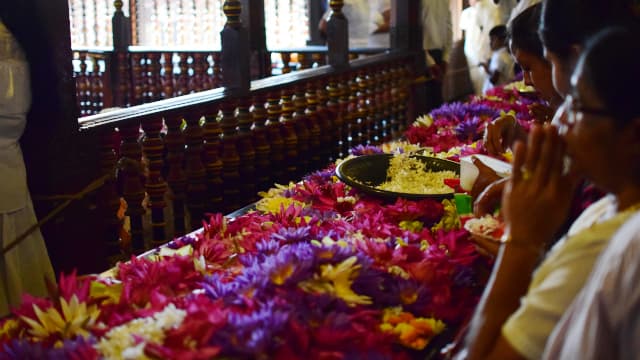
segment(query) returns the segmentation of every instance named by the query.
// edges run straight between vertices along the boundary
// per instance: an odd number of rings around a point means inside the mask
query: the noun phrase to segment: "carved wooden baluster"
[[[123,126],[120,130],[122,141],[120,151],[120,168],[124,177],[123,182],[123,196],[127,203],[127,209],[126,213],[130,218],[132,246],[133,252],[137,254],[141,253],[145,248],[143,234],[142,216],[145,212],[142,203],[144,199],[145,195],[143,184],[143,174],[141,162],[142,156],[142,150],[138,140],[140,136],[140,128],[139,124]]]
[[[240,156],[238,152],[237,143],[238,136],[237,131],[238,122],[235,115],[236,103],[232,99],[221,103],[222,117],[221,123],[222,133],[221,142],[222,150],[221,157],[223,165],[222,173],[223,185],[223,201],[225,210],[229,211],[234,210],[240,207],[239,197],[240,195],[240,174],[239,170],[240,162]]]
[[[91,113],[95,114],[101,111],[104,106],[104,88],[102,78],[102,74],[100,68],[99,60],[97,57],[93,57],[93,71],[91,75],[90,85],[91,87]]]
[[[372,76],[371,80],[373,84],[373,97],[374,119],[377,129],[376,135],[378,140],[376,145],[389,141],[388,134],[386,130],[386,122],[384,117],[383,100],[383,94],[384,90],[383,85],[383,66],[377,66],[371,75]]]
[[[311,158],[317,150],[318,138],[312,139],[310,138],[309,120],[306,114],[307,102],[304,84],[295,85],[293,102],[294,108],[293,121],[297,139],[297,151],[298,163],[297,161],[298,175],[301,176],[310,171]]]
[[[149,60],[148,69],[149,73],[148,77],[148,81],[149,87],[148,86],[149,97],[151,101],[156,101],[162,99],[161,91],[162,85],[161,70],[162,68],[160,62],[160,53],[155,52],[148,54],[148,62]]]
[[[266,100],[266,95],[262,94],[255,94],[253,100],[253,126],[252,130],[253,136],[253,142],[255,153],[255,170],[256,186],[257,190],[264,190],[273,185],[273,181],[271,177],[271,165],[270,156],[271,148],[268,137],[266,124],[267,118],[267,110],[265,106]]]
[[[382,83],[382,104],[383,116],[385,123],[385,142],[390,140],[395,137],[393,126],[395,122],[395,116],[393,112],[393,106],[392,89],[391,76],[390,69],[388,65],[384,65],[383,69],[381,73]]]
[[[165,230],[164,208],[166,207],[165,196],[167,186],[162,176],[162,171],[164,163],[163,155],[164,151],[164,144],[160,134],[163,124],[162,119],[148,120],[142,123],[142,127],[145,133],[142,143],[144,154],[148,162],[148,175],[145,185],[146,191],[149,197],[149,206],[151,210],[152,240],[151,244],[154,248],[167,241]]]
[[[129,79],[130,79],[128,61],[128,54],[122,51],[118,51],[116,56],[117,60],[117,84],[116,88],[117,90],[114,96],[114,105],[121,107],[125,107],[132,103],[132,97],[131,90],[132,84],[130,84]]]
[[[148,103],[154,100],[151,93],[151,82],[153,79],[151,75],[152,67],[153,66],[150,61],[148,54],[142,54],[141,61],[141,75],[140,79],[141,81],[142,103]]]
[[[270,161],[272,165],[272,178],[275,182],[283,184],[287,182],[287,176],[283,165],[285,160],[285,145],[282,133],[283,124],[279,122],[282,111],[280,104],[280,97],[279,93],[274,91],[268,94],[267,103],[268,103],[267,112],[267,120],[266,124],[268,140],[271,148],[270,153]]]
[[[310,92],[316,93],[317,105],[316,115],[320,131],[320,162],[319,167],[323,167],[333,159],[332,155],[335,147],[334,144],[339,140],[334,137],[335,132],[333,124],[333,118],[331,118],[327,105],[329,99],[329,95],[326,88],[327,85],[326,80],[319,80],[316,84],[316,90],[312,87],[307,87],[307,96],[311,102]]]
[[[213,55],[213,88],[217,88],[221,86],[222,86],[221,60],[221,56],[220,52],[214,52]]]
[[[104,237],[106,256],[110,265],[112,265],[123,258],[120,239],[120,221],[117,216],[120,205],[119,196],[116,187],[116,168],[117,158],[115,149],[117,148],[115,132],[111,129],[106,129],[100,136],[100,168],[102,174],[111,176],[105,182],[97,194],[97,203],[99,207],[99,211],[104,222]]]
[[[201,226],[204,213],[205,201],[205,197],[207,189],[205,181],[206,175],[206,171],[202,161],[203,145],[203,130],[200,124],[200,116],[189,113],[186,117],[187,128],[186,126],[184,133],[186,144],[186,160],[185,158],[187,181],[187,205],[190,215],[191,230],[197,229]]]
[[[299,70],[308,69],[312,67],[312,59],[310,55],[300,52],[302,53],[298,53],[298,60],[300,65],[298,69]]]
[[[347,146],[346,150],[350,153],[352,148],[358,145],[362,144],[363,138],[362,129],[363,125],[363,119],[360,115],[360,112],[358,108],[359,97],[359,91],[356,74],[354,72],[349,78],[347,85],[349,89],[349,92],[347,108],[347,115],[345,119],[347,123],[349,135],[347,139]]]
[[[76,79],[77,89],[77,95],[78,97],[77,102],[82,116],[89,115],[89,98],[88,94],[90,90],[90,85],[88,80],[87,69],[87,62],[86,64],[87,52],[79,52],[80,67],[80,71]]]
[[[325,53],[313,53],[312,56],[313,62],[315,67],[322,66],[326,64],[326,60]]]
[[[294,120],[292,115],[295,109],[293,105],[292,96],[292,89],[284,88],[281,93],[282,111],[280,121],[282,124],[282,135],[284,142],[284,158],[285,174],[289,180],[294,176],[296,176],[299,169],[298,164],[298,139],[296,133]]]
[[[283,64],[282,73],[282,74],[286,74],[291,72],[292,70],[290,66],[291,56],[292,55],[288,52],[282,52],[281,55]]]
[[[180,128],[183,117],[176,115],[165,118],[167,128],[167,133],[165,139],[165,145],[167,149],[167,161],[169,165],[169,169],[167,177],[167,181],[173,194],[174,235],[175,236],[180,236],[185,234],[185,206],[187,179],[183,167],[183,163],[185,148],[185,138]]]
[[[391,89],[391,114],[392,136],[395,138],[401,135],[400,128],[399,110],[400,106],[399,102],[400,96],[400,87],[398,78],[399,74],[396,65],[392,64],[389,69],[389,73]]]
[[[207,211],[218,211],[222,210],[223,200],[222,160],[220,158],[220,139],[222,132],[217,116],[218,112],[217,104],[205,117],[204,134],[205,143],[204,148],[204,155],[206,172],[207,176],[208,200],[205,207]]]
[[[338,86],[338,81],[337,77],[332,77],[329,82],[326,88],[329,98],[327,104],[327,109],[330,119],[333,119],[333,132],[332,137],[333,141],[332,152],[332,158],[334,161],[342,157],[343,141],[343,133],[344,123],[343,114],[340,108],[340,89]]]
[[[256,152],[254,146],[253,134],[251,130],[253,123],[253,118],[250,112],[251,102],[251,98],[240,98],[238,104],[238,112],[237,116],[238,122],[238,138],[237,142],[240,159],[240,165],[239,169],[240,175],[240,198],[241,204],[246,204],[256,200],[256,169],[255,165],[256,159]]]
[[[357,106],[358,122],[360,126],[361,134],[361,142],[357,145],[367,145],[372,143],[372,124],[369,120],[368,115],[369,110],[368,109],[369,105],[367,97],[367,91],[368,83],[366,78],[365,71],[360,71],[356,80],[358,94],[357,95]]]
[[[163,81],[163,99],[166,99],[174,97],[175,89],[173,68],[172,53],[170,52],[166,52],[162,54],[164,64],[163,67],[164,72]]]
[[[322,146],[322,137],[319,117],[317,108],[318,104],[317,92],[313,81],[308,81],[306,85],[299,85],[302,87],[301,91],[305,92],[307,105],[306,110],[307,126],[309,130],[310,140],[309,139],[310,151],[310,166],[308,171],[314,171],[325,165],[328,157],[328,147],[323,149]]]
[[[368,145],[376,145],[380,143],[379,127],[375,117],[376,109],[375,94],[374,90],[375,84],[372,77],[372,68],[368,68],[364,73],[364,81],[365,103],[364,110],[366,114],[366,126],[367,132],[366,136]]]
[[[132,53],[131,56],[132,65],[133,93],[132,92],[133,99],[132,103],[136,105],[144,103],[143,92],[143,68],[141,63],[142,59],[142,53]]]
[[[201,64],[203,71],[201,79],[201,85],[203,90],[213,89],[213,70],[211,65],[210,58],[212,59],[212,53],[204,53],[203,58]]]
[[[206,59],[204,53],[198,52],[193,55],[193,62],[192,66],[194,71],[194,75],[190,78],[190,82],[189,89],[193,92],[199,92],[204,90],[203,84],[203,80],[205,76],[205,68],[204,63]]]
[[[400,126],[399,132],[403,134],[408,125],[408,121],[407,112],[408,108],[407,104],[409,96],[409,92],[410,80],[408,76],[408,71],[405,64],[398,64],[399,86],[399,97],[398,101],[399,106],[398,111],[398,122]]]
[[[342,76],[338,78],[339,102],[340,113],[342,117],[342,128],[341,133],[342,137],[341,142],[342,147],[341,152],[341,157],[345,157],[349,154],[350,146],[350,137],[351,115],[348,108],[349,106],[350,91],[349,80],[350,78],[348,72]]]
[[[179,55],[179,66],[180,72],[178,76],[178,95],[184,95],[190,93],[189,84],[189,71],[188,57],[189,57],[188,53],[181,52]]]

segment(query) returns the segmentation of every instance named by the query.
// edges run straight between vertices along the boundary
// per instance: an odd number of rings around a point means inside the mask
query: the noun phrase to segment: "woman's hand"
[[[543,127],[534,125],[530,134],[528,145],[518,142],[515,147],[512,178],[507,182],[504,192],[502,202],[502,210],[506,225],[506,234],[517,243],[542,249],[551,241],[568,216],[573,195],[579,178],[572,174],[563,174],[565,151],[565,144],[558,134],[557,129],[553,126],[547,125]]]
[[[529,106],[529,112],[533,117],[535,122],[539,124],[550,122],[553,117],[555,113],[554,109],[546,105],[538,103],[534,103]]]
[[[504,189],[507,182],[510,178],[503,178],[492,183],[484,189],[474,201],[474,216],[481,217],[488,214],[492,214],[499,205],[502,198]]]
[[[486,165],[480,160],[473,156],[472,156],[471,160],[474,165],[479,171],[479,173],[472,187],[470,194],[474,200],[491,184],[503,178],[497,174],[494,170]]]
[[[512,115],[502,115],[487,125],[484,136],[484,145],[488,153],[495,156],[501,155],[503,153],[517,140],[526,140],[526,133]]]

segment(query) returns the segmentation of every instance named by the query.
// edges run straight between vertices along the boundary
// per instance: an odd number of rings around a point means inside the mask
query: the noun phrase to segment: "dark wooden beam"
[[[245,27],[249,37],[251,60],[250,65],[251,79],[263,78],[271,75],[271,65],[269,52],[267,48],[266,38],[265,17],[265,11],[264,0],[241,0],[242,7],[241,18],[243,26]]]
[[[409,116],[413,118],[426,113],[429,107],[428,104],[426,84],[422,81],[427,73],[426,63],[426,59],[423,47],[422,24],[421,14],[422,14],[421,0],[391,0],[391,27],[390,31],[391,41],[391,48],[399,50],[410,51],[418,54],[412,67],[416,79],[416,83],[413,87],[413,97],[415,100],[412,105]]]
[[[250,56],[249,35],[240,18],[242,11],[242,5],[240,0],[225,0],[223,8],[227,21],[221,33],[221,41],[222,47],[221,63],[225,93],[239,96],[248,93],[250,86],[250,67],[249,60]]]
[[[308,41],[307,40],[307,45],[323,45],[326,43],[326,39],[322,37],[318,28],[319,23],[326,10],[326,0],[308,0],[309,18],[309,33],[310,37]]]

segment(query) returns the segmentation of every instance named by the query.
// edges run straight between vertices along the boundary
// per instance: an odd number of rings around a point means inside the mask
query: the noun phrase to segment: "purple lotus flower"
[[[357,156],[366,155],[381,154],[383,153],[382,149],[376,146],[368,145],[358,145],[350,150],[351,154]]]
[[[462,141],[466,141],[471,142],[475,140],[479,137],[478,129],[481,122],[479,116],[474,116],[467,120],[460,122],[455,128],[456,133],[458,138]]]
[[[308,241],[309,236],[310,232],[310,226],[304,226],[297,228],[281,228],[278,232],[271,235],[271,239],[278,241],[282,244],[289,244],[301,242]]]

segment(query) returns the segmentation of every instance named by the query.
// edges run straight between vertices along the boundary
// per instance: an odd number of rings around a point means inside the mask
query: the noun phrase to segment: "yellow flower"
[[[357,257],[353,256],[345,260],[335,266],[331,264],[322,265],[320,275],[316,274],[313,279],[304,282],[299,284],[302,289],[309,292],[325,293],[330,294],[343,300],[350,306],[354,306],[358,304],[367,305],[373,303],[369,297],[355,293],[350,287],[353,281],[357,276],[361,265],[356,265]]]
[[[414,232],[419,232],[423,229],[423,225],[425,225],[420,221],[412,221],[404,220],[399,223],[399,227],[404,230],[406,230]]]
[[[95,323],[100,313],[96,305],[87,306],[87,303],[80,303],[76,295],[73,295],[68,303],[64,298],[60,298],[61,312],[52,307],[43,312],[35,303],[33,308],[38,321],[21,315],[21,319],[30,326],[29,334],[36,339],[41,340],[47,339],[51,336],[56,336],[62,339],[71,339],[80,336],[87,338],[89,334],[88,328],[92,327]]]
[[[411,277],[409,273],[407,272],[402,268],[396,265],[392,265],[388,267],[388,273],[408,280]]]
[[[394,335],[399,343],[405,346],[418,350],[423,350],[433,337],[443,331],[445,326],[442,321],[431,318],[415,318],[411,313],[405,312],[399,307],[385,309],[383,313],[383,318],[380,327],[381,331]]]
[[[293,274],[294,270],[294,266],[292,264],[288,264],[285,266],[283,266],[279,268],[271,274],[270,273],[270,278],[273,283],[277,285],[283,285],[289,277]]]
[[[433,118],[430,115],[426,114],[428,115],[419,116],[414,123],[415,127],[416,126],[430,127],[433,123],[434,122]]]
[[[256,205],[256,209],[264,213],[276,214],[280,212],[282,208],[286,209],[292,204],[300,206],[304,206],[305,204],[299,201],[293,199],[280,196],[275,197],[266,197],[258,201]]]
[[[436,231],[442,229],[449,231],[455,229],[459,229],[461,225],[459,216],[454,202],[450,200],[444,199],[442,203],[444,207],[444,214],[440,222],[433,227],[431,231]]]
[[[3,323],[1,328],[0,329],[0,340],[4,339],[8,339],[13,337],[13,333],[18,329],[19,322],[15,319],[8,319]]]
[[[91,282],[90,289],[90,297],[94,299],[101,298],[105,298],[104,304],[114,304],[119,302],[121,296],[122,288],[122,283],[118,281],[114,280],[107,284],[103,283],[99,281],[95,281]]]

